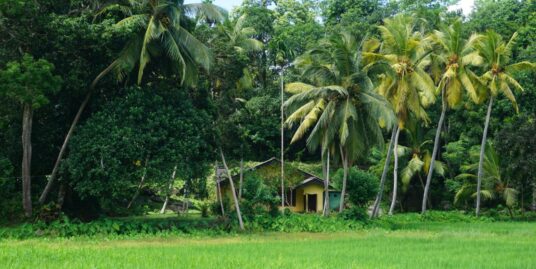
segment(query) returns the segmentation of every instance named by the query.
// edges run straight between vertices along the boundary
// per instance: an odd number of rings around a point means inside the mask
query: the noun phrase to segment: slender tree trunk
[[[339,213],[341,213],[344,209],[344,204],[346,192],[347,183],[348,171],[348,157],[344,153],[343,147],[340,144],[340,151],[343,167],[343,178],[341,194],[340,202],[339,207]]]
[[[239,203],[234,185],[234,183],[231,174],[227,165],[225,159],[221,146],[219,149],[220,153],[228,178],[231,185],[231,189],[234,201],[236,211],[239,222],[240,229],[244,231],[244,226],[240,209]]]
[[[398,128],[398,127],[397,123],[393,128],[391,138],[388,146],[388,150],[380,182],[379,190],[374,204],[371,218],[374,218],[378,216],[380,206],[383,194],[385,183],[387,177],[387,173],[389,168],[391,155],[392,155],[392,150],[396,133]]]
[[[240,173],[239,184],[239,188],[238,199],[240,200],[242,197],[243,181],[243,157],[240,161]]]
[[[330,172],[330,155],[329,148],[327,152],[327,156],[326,163],[327,161],[326,168],[326,178],[324,182],[325,188],[324,200],[323,215],[327,217],[330,213],[329,202],[329,192]]]
[[[437,157],[440,139],[441,132],[446,113],[447,106],[446,105],[444,93],[444,87],[442,90],[442,109],[441,114],[436,132],[434,143],[434,146],[431,158],[429,170],[427,176],[423,197],[421,214],[425,213],[427,209],[427,204],[429,192],[430,187],[434,169],[436,157]]]
[[[169,201],[170,193],[172,189],[173,183],[175,178],[177,167],[176,165],[173,170],[173,172],[169,181],[169,182],[168,186],[164,203],[160,212],[160,214],[164,214],[167,207],[167,205]]]
[[[87,93],[85,98],[80,106],[78,111],[74,118],[69,130],[65,138],[57,158],[48,182],[39,199],[39,203],[42,204],[45,202],[48,195],[52,187],[56,177],[61,162],[67,148],[68,143],[78,123],[80,118],[92,95],[94,90],[93,87]]]
[[[219,169],[217,162],[216,163],[215,170],[216,174],[215,181],[216,179],[217,194],[217,198],[219,201],[221,209],[221,213],[223,217],[225,214],[225,212],[223,204],[223,198],[222,196],[220,183],[218,175],[218,167]]]
[[[285,175],[284,170],[284,105],[283,107],[284,101],[284,72],[282,68],[280,78],[280,91],[281,105],[280,110],[281,124],[280,129],[281,135],[280,139],[281,149],[280,155],[281,159],[281,210],[284,215],[285,205],[284,201],[285,203],[284,175]]]
[[[389,211],[389,215],[393,215],[395,205],[396,205],[398,181],[398,142],[400,131],[400,127],[398,127],[396,132],[394,146],[394,171],[393,184],[393,188],[392,199]]]
[[[478,169],[477,190],[476,209],[475,213],[477,217],[478,217],[480,213],[481,199],[481,185],[483,174],[483,165],[485,152],[485,148],[487,137],[488,130],[489,126],[489,122],[491,114],[492,107],[493,101],[493,95],[490,95],[490,98],[487,111],[484,130],[483,133],[481,144],[479,163]]]
[[[143,171],[141,179],[136,191],[131,200],[127,206],[127,209],[129,209],[138,196],[140,191],[143,186],[145,179],[147,170],[148,156],[145,160],[144,168]]]
[[[31,184],[31,169],[32,147],[31,138],[32,128],[33,110],[31,104],[24,104],[23,107],[22,130],[22,146],[23,150],[22,167],[22,185],[23,201],[22,201],[25,214],[28,218],[32,216]]]

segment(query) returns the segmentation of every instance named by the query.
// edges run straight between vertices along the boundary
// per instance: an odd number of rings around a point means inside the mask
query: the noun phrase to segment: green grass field
[[[94,238],[9,240],[0,241],[0,267],[5,268],[420,268],[536,268],[536,224],[530,223],[432,223],[407,224],[403,229],[393,231],[376,229],[339,233],[271,233],[199,238],[187,237],[153,237],[142,239],[98,239]]]

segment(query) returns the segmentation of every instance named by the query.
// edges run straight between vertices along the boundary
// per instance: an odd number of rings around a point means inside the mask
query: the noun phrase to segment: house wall
[[[296,202],[294,207],[285,207],[294,212],[305,212],[305,202],[304,195],[315,194],[317,195],[317,203],[316,212],[322,212],[323,208],[324,200],[324,186],[319,184],[310,184],[297,188],[294,192],[296,196]],[[232,190],[231,192],[230,184],[225,184],[221,186],[222,190],[222,196],[230,201],[233,201]]]
[[[299,188],[295,190],[296,196],[296,205],[293,207],[289,207],[290,210],[294,212],[305,212],[305,202],[304,195],[315,194],[317,195],[317,204],[316,211],[318,212],[322,212],[323,206],[323,196],[324,198],[323,192],[324,188],[322,185],[316,184],[309,184],[311,185],[306,185]]]

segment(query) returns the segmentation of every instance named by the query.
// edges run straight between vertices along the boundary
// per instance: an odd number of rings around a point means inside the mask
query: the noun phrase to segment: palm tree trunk
[[[327,152],[327,156],[326,163],[327,161],[326,168],[326,178],[324,182],[325,192],[324,196],[324,200],[323,215],[327,217],[327,215],[328,217],[330,212],[329,203],[329,190],[330,170],[330,155],[329,148]]]
[[[446,103],[444,99],[444,88],[442,91],[442,109],[441,114],[436,132],[434,143],[434,146],[431,158],[429,170],[427,176],[423,197],[421,214],[424,214],[426,212],[427,208],[428,195],[430,187],[436,159],[438,152],[440,137],[442,128],[446,113]]]
[[[392,154],[392,150],[396,133],[398,128],[398,127],[397,123],[393,128],[391,138],[389,143],[388,150],[383,170],[380,182],[379,190],[374,204],[372,213],[371,218],[374,218],[378,216],[380,206],[383,194],[386,179],[388,170],[390,163],[390,159]]]
[[[489,125],[489,121],[490,119],[493,101],[493,95],[491,95],[490,98],[487,111],[484,130],[483,133],[481,144],[479,163],[478,169],[477,190],[476,209],[475,213],[477,217],[478,217],[480,213],[481,197],[481,185],[483,174],[483,166],[485,151],[485,147]]]
[[[281,124],[280,129],[281,135],[280,139],[281,149],[280,158],[281,156],[281,209],[284,215],[285,203],[284,205],[285,200],[284,181],[284,126],[284,73],[283,69],[281,69],[280,86],[280,90],[281,106],[280,110]]]
[[[220,153],[228,178],[231,185],[231,189],[233,196],[236,211],[239,222],[240,229],[244,231],[244,226],[241,213],[239,204],[233,180],[225,159],[221,146],[219,149]]]
[[[68,143],[74,131],[83,112],[89,101],[94,90],[92,85],[92,87],[87,93],[85,98],[80,106],[67,134],[65,138],[57,158],[55,163],[51,174],[46,186],[41,195],[39,199],[39,203],[42,204],[45,202],[48,195],[51,190],[59,168],[61,162],[67,148]]]
[[[394,209],[396,203],[397,195],[398,174],[398,142],[400,131],[400,127],[398,127],[396,132],[394,146],[394,167],[393,188],[392,199],[389,211],[389,215],[393,215]]]
[[[165,200],[160,212],[160,214],[164,214],[167,207],[167,205],[169,201],[170,193],[172,189],[173,183],[175,178],[177,166],[175,166],[173,170],[173,172],[169,182],[168,187],[166,194]]]
[[[140,191],[143,186],[145,179],[147,170],[148,156],[145,160],[144,168],[143,171],[141,179],[136,191],[131,200],[127,206],[127,209],[129,209],[138,196]]]
[[[23,192],[22,200],[25,216],[28,218],[32,216],[31,184],[31,169],[32,147],[31,138],[32,128],[33,110],[31,104],[23,104],[22,131],[22,146],[23,150],[22,167],[22,194]]]
[[[342,145],[340,145],[340,151],[343,167],[343,178],[341,194],[340,202],[339,207],[339,213],[341,213],[344,209],[344,205],[346,190],[347,185],[348,169],[348,158],[344,153]]]

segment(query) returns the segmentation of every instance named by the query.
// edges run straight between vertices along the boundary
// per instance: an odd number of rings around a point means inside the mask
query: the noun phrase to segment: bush
[[[367,209],[363,207],[359,207],[353,206],[355,207],[348,208],[343,211],[339,216],[343,219],[348,220],[352,220],[365,221],[369,218],[367,213]]]
[[[64,237],[87,236],[91,237],[100,236],[112,237],[117,236],[129,236],[147,235],[170,234],[217,234],[228,232],[226,228],[227,224],[221,221],[205,220],[177,219],[170,218],[158,219],[102,219],[86,223],[70,219],[66,216],[63,216],[59,219],[48,223],[40,221],[34,224],[24,224],[14,228],[8,228],[0,229],[0,239],[10,238],[19,239],[24,239],[36,237]]]
[[[253,172],[254,173],[248,173],[244,178],[242,194],[241,207],[242,214],[244,219],[250,220],[259,215],[264,216],[273,217],[278,215],[278,207],[280,200],[277,195],[277,191],[267,186],[258,174]]]
[[[369,201],[373,199],[377,193],[379,185],[378,183],[379,181],[374,175],[356,168],[349,169],[347,184],[347,196],[350,203],[355,206],[360,207],[365,207]],[[334,176],[334,181],[338,186],[342,186],[343,174],[343,169],[339,169]]]
[[[203,110],[198,108],[184,90],[177,89],[165,82],[159,82],[145,88],[132,87],[127,89],[125,96],[111,100],[95,113],[78,129],[70,144],[70,152],[62,167],[65,180],[82,200],[94,199],[101,212],[111,216],[131,213],[125,209],[137,190],[142,175],[146,175],[144,187],[153,189],[153,191],[167,189],[169,177],[176,166],[176,179],[189,179],[192,186],[195,179],[204,178],[211,150],[211,133],[209,129],[210,115]]]
[[[250,222],[246,223],[247,229],[254,231],[264,231],[287,232],[324,232],[347,231],[359,229],[363,227],[362,223],[355,221],[346,220],[335,217],[337,216],[326,217],[316,214],[286,214],[272,218],[264,216],[257,216]]]

